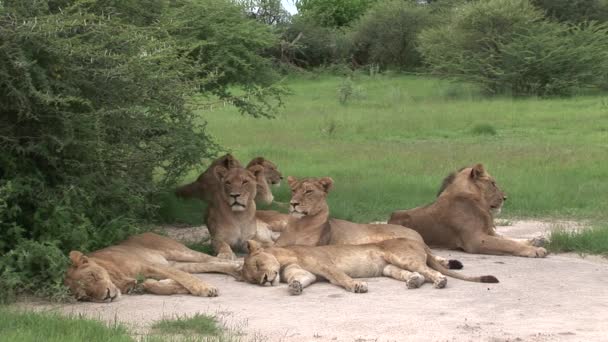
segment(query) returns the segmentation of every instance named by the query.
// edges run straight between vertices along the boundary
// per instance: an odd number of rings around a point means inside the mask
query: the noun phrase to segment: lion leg
[[[358,293],[365,293],[369,290],[366,282],[360,281],[355,280],[349,276],[344,272],[334,266],[324,265],[320,267],[315,267],[309,268],[314,271],[314,273],[323,277],[331,283],[335,285],[340,286],[351,292]]]
[[[189,294],[189,291],[178,283],[171,279],[164,279],[159,281],[152,279],[147,279],[143,284],[143,288],[146,292],[158,295],[186,294]]]
[[[512,255],[526,257],[544,257],[548,254],[544,248],[536,247],[510,239],[488,235],[484,235],[468,240],[465,244],[463,248],[466,252],[495,255]]]
[[[170,279],[176,282],[188,290],[192,295],[199,296],[214,297],[218,295],[218,289],[204,282],[198,278],[190,274],[180,270],[164,267],[158,267],[152,266],[145,269],[142,276],[160,280],[165,279]]]
[[[411,272],[400,268],[394,265],[390,264],[383,269],[383,276],[390,277],[402,281],[406,283],[407,288],[411,289],[420,287],[425,281],[425,277],[416,272]]]
[[[236,260],[236,256],[229,245],[224,241],[219,239],[213,239],[212,245],[214,249],[217,254],[217,258],[232,260]]]
[[[185,272],[192,273],[218,273],[227,274],[232,276],[236,278],[240,278],[240,268],[242,264],[238,262],[234,262],[221,259],[215,258],[217,260],[203,263],[189,262],[175,262],[171,264],[171,267]]]
[[[423,247],[422,249],[413,249],[406,252],[402,251],[395,253],[389,253],[385,259],[391,264],[411,272],[417,272],[423,276],[425,280],[433,283],[435,288],[443,288],[447,283],[447,278],[442,274],[430,268],[426,264],[426,253]]]
[[[303,291],[303,289],[316,282],[317,278],[314,274],[304,269],[297,264],[290,264],[284,268],[282,276],[283,280],[288,283],[289,291],[292,295],[300,295]]]

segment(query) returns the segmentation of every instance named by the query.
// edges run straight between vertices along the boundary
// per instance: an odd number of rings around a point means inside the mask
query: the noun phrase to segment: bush
[[[534,5],[543,10],[546,11],[547,16],[554,18],[560,21],[576,23],[593,20],[595,21],[604,22],[608,21],[608,0],[530,0]]]
[[[421,30],[430,26],[435,19],[429,6],[398,0],[379,2],[373,7],[358,21],[353,26],[353,41],[356,61],[362,64],[378,64],[383,67],[393,67],[403,69],[410,69],[420,66],[422,62],[421,57],[416,48],[418,34]]]
[[[62,1],[62,10],[52,10],[58,1],[0,1],[0,302],[24,291],[45,295],[61,295],[63,272],[67,263],[66,252],[75,249],[87,251],[106,246],[140,230],[142,225],[154,218],[158,194],[173,186],[181,175],[203,159],[213,157],[218,150],[187,100],[197,93],[235,99],[229,88],[253,95],[233,101],[244,111],[256,115],[266,115],[271,105],[267,98],[272,93],[272,74],[264,71],[272,64],[254,53],[274,43],[276,38],[260,24],[244,19],[241,9],[228,1],[218,0],[172,2],[176,7],[165,7],[161,1],[148,0],[146,6],[156,3],[163,5],[156,9],[113,12],[114,5],[136,6],[136,1]],[[205,7],[214,15],[198,26],[191,24],[189,16],[180,16],[189,5],[201,12]],[[230,36],[212,28],[237,27]],[[180,20],[169,20],[177,13]],[[248,41],[245,52],[242,41]]]
[[[507,92],[516,95],[544,95],[567,94],[579,87],[596,85],[601,81],[606,69],[605,57],[608,46],[605,26],[593,24],[582,24],[572,27],[545,20],[541,11],[534,7],[526,0],[493,0],[485,2],[474,2],[458,7],[451,12],[450,22],[442,26],[423,31],[420,36],[420,50],[432,72],[480,84],[489,93]]]

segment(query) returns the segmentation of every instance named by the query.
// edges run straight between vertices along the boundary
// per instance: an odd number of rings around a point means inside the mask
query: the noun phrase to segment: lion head
[[[290,203],[290,213],[292,216],[301,217],[311,215],[315,215],[321,212],[329,210],[326,200],[326,196],[333,185],[333,181],[330,177],[316,178],[306,178],[299,180],[292,176],[288,176],[288,183],[292,192],[292,197]]]
[[[245,256],[241,274],[243,280],[253,284],[265,285],[269,284],[273,286],[277,285],[280,281],[280,271],[281,265],[274,255],[266,252],[264,250],[259,243],[253,240],[247,241],[248,255]]]
[[[72,251],[69,255],[72,262],[66,273],[64,283],[71,291],[77,300],[100,302],[111,302],[121,297],[121,290],[113,283],[107,270],[90,259],[82,253],[78,251]]]
[[[229,153],[214,160],[207,170],[206,170],[193,182],[179,187],[174,191],[178,197],[187,198],[198,198],[204,200],[209,200],[211,196],[216,183],[216,179],[213,173],[214,167],[221,166],[227,169],[242,167],[240,162]]]
[[[248,169],[255,166],[259,166],[263,168],[263,172],[257,179],[257,193],[256,200],[263,203],[268,204],[272,203],[274,199],[270,186],[271,185],[276,187],[280,186],[280,183],[283,178],[281,173],[278,170],[275,164],[268,160],[262,157],[257,157],[251,160],[247,166]]]
[[[245,211],[249,207],[255,203],[253,201],[256,195],[256,190],[257,184],[256,179],[263,171],[263,167],[256,165],[246,169],[239,167],[228,169],[222,166],[215,166],[214,173],[219,182],[219,186],[218,193],[222,200],[235,212]]]
[[[451,174],[445,178],[439,191],[438,198],[444,194],[457,193],[465,191],[475,193],[480,195],[488,206],[488,208],[492,213],[496,214],[500,213],[503,205],[507,198],[506,194],[500,189],[495,180],[485,169],[482,164],[473,165],[475,166],[463,168],[458,171]]]

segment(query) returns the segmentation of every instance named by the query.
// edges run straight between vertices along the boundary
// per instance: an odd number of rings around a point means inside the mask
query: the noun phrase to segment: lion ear
[[[240,162],[231,154],[229,153],[224,156],[223,166],[228,169],[238,167],[240,166]]]
[[[228,171],[226,168],[220,165],[218,166],[216,166],[213,170],[213,172],[216,178],[220,180],[224,178],[226,175]]]
[[[260,165],[252,165],[254,166],[250,166],[246,169],[248,170],[254,175],[256,179],[260,174],[264,172],[264,167]]]
[[[474,166],[471,171],[470,177],[474,179],[478,179],[479,178],[485,174],[485,170],[484,166],[480,163]]]
[[[330,177],[324,177],[318,180],[319,184],[321,184],[325,192],[328,193],[331,188],[332,190],[333,184],[333,179]]]
[[[287,179],[287,181],[291,189],[294,189],[297,184],[297,179],[293,176],[288,176]]]
[[[248,240],[247,243],[247,247],[249,254],[251,254],[261,249],[262,248],[260,244],[256,241],[252,240]]]
[[[78,251],[72,251],[69,253],[69,257],[72,262],[73,266],[80,266],[88,263],[88,257],[85,256],[82,252]]]

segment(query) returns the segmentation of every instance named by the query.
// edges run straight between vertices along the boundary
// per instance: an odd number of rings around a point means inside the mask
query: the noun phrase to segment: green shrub
[[[544,10],[549,17],[554,18],[560,21],[578,23],[591,20],[602,22],[608,21],[608,1],[604,0],[531,0],[532,3],[539,8]]]
[[[416,48],[418,34],[421,30],[430,26],[436,18],[429,6],[398,0],[379,2],[374,6],[359,20],[352,27],[355,59],[362,64],[378,64],[384,68],[389,67],[404,69],[410,69],[420,66],[422,62],[421,57]]]
[[[73,249],[88,251],[109,245],[137,231],[156,216],[158,194],[168,191],[184,173],[205,158],[213,157],[218,149],[187,101],[198,93],[231,100],[244,112],[254,115],[268,115],[275,104],[271,99],[282,92],[273,85],[274,79],[270,61],[260,55],[265,48],[276,43],[276,36],[260,23],[245,19],[241,8],[226,0],[181,1],[165,7],[165,1],[62,1],[61,11],[55,8],[59,1],[0,1],[0,302],[24,291],[56,296],[63,296],[62,276],[67,264],[67,252]]]
[[[480,85],[489,93],[507,92],[516,95],[543,95],[568,94],[579,87],[598,85],[607,71],[605,59],[608,46],[606,26],[594,24],[581,24],[577,26],[569,26],[545,20],[542,12],[533,6],[526,0],[491,0],[466,4],[452,10],[449,22],[443,26],[423,31],[420,36],[420,50],[432,72],[468,81],[472,81]]]

